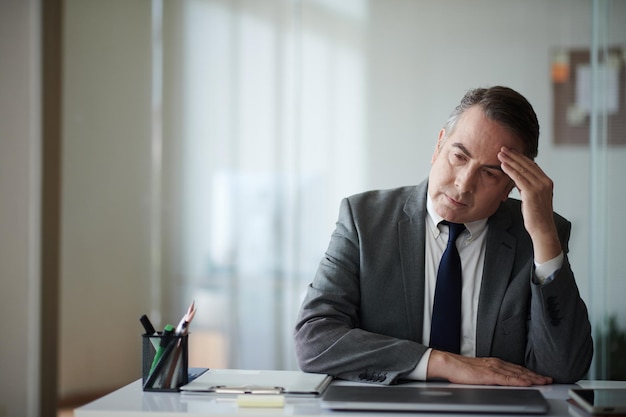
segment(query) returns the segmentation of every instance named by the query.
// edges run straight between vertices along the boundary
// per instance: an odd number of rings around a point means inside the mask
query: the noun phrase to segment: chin
[[[444,204],[435,207],[435,209],[440,216],[446,220],[457,223],[462,222],[466,222],[466,220],[462,221],[460,220],[467,219],[468,215],[465,208],[457,207],[452,207],[448,204]]]

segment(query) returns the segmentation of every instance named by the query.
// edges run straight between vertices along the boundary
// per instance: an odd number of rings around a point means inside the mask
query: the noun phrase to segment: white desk
[[[177,393],[142,392],[141,380],[138,380],[93,402],[75,410],[75,417],[113,416],[120,417],[156,416],[161,417],[208,416],[212,417],[223,416],[227,417],[238,416],[252,417],[261,416],[311,416],[334,415],[354,417],[362,416],[373,417],[389,415],[389,413],[334,412],[320,408],[319,398],[304,398],[286,397],[284,408],[239,408],[235,402],[234,397],[210,395],[184,395]],[[537,387],[548,401],[550,406],[549,417],[561,417],[570,416],[568,402],[568,389],[575,385],[550,385]],[[578,385],[582,387],[595,387],[626,388],[626,381],[581,381]],[[401,413],[394,412],[393,417],[415,417],[419,413]],[[446,414],[438,413],[437,417],[460,416],[460,414]],[[416,382],[409,385],[422,386],[432,384]],[[336,380],[334,384],[356,384]],[[476,417],[476,413],[467,415]],[[492,413],[489,417],[495,417]]]

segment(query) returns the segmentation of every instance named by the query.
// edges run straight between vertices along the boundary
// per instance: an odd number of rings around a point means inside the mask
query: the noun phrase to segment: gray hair
[[[462,99],[460,103],[452,112],[444,126],[446,138],[452,133],[461,115],[469,108],[477,105],[481,107],[486,117],[499,123],[522,141],[525,145],[524,154],[529,158],[534,160],[538,153],[539,124],[535,113],[530,103],[521,94],[507,87],[496,86],[488,88],[477,88],[468,91]]]

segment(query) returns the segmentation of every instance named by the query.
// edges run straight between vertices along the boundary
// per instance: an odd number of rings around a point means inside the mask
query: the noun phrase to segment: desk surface
[[[149,416],[170,417],[202,415],[207,416],[306,416],[343,415],[354,417],[364,415],[371,417],[387,415],[390,413],[377,413],[339,412],[322,409],[318,398],[306,398],[286,397],[284,408],[238,408],[233,396],[201,395],[185,395],[177,393],[142,392],[141,380],[138,380],[93,402],[75,410],[74,417],[113,416]],[[569,417],[568,390],[576,385],[555,385],[536,387],[548,401],[550,406],[549,417]],[[593,387],[626,388],[626,381],[580,381],[577,385],[581,387]],[[451,385],[419,382],[408,384],[412,386]],[[415,417],[416,413],[403,413],[393,412],[394,417],[410,416]],[[459,417],[459,413],[451,414],[437,413],[438,417],[454,416]],[[359,384],[335,380],[334,384],[360,385]],[[475,417],[476,413],[469,415]]]

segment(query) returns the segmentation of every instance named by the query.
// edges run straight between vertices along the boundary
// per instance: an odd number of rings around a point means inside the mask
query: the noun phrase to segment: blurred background
[[[147,313],[157,328],[178,322],[193,299],[198,310],[190,329],[190,366],[260,369],[296,369],[291,334],[300,302],[330,239],[341,198],[361,191],[415,184],[426,178],[439,129],[465,92],[471,88],[505,84],[525,95],[535,108],[541,127],[538,162],[555,182],[554,207],[573,223],[570,258],[594,328],[596,352],[589,379],[626,379],[626,281],[624,252],[626,148],[626,0],[517,0],[50,0],[6,0],[0,5],[0,127],[0,237],[0,305],[7,332],[20,328],[15,337],[2,341],[1,369],[15,375],[18,383],[0,382],[0,415],[49,415],[56,402],[73,405],[141,378],[141,315]]]

